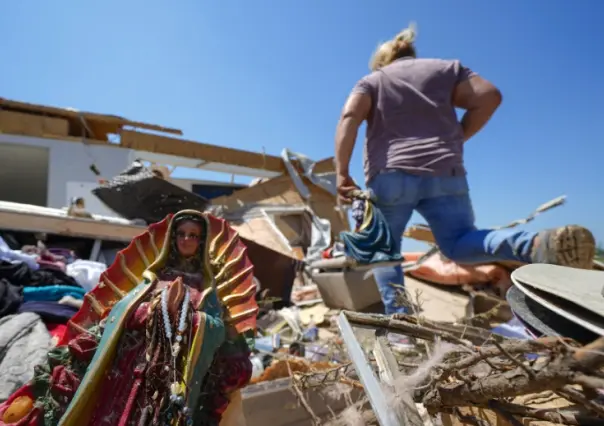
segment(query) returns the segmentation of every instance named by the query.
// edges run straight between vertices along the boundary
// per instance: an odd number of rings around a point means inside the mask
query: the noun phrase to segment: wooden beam
[[[5,110],[10,110],[27,114],[40,115],[62,118],[78,123],[81,118],[85,119],[89,128],[94,135],[86,140],[96,144],[111,144],[104,140],[108,133],[115,133],[120,132],[127,143],[122,143],[122,147],[161,154],[176,155],[187,158],[200,158],[199,155],[192,157],[186,142],[194,144],[194,150],[197,154],[201,153],[206,161],[272,171],[278,173],[287,173],[280,157],[223,147],[149,134],[123,129],[125,126],[178,135],[184,134],[181,130],[127,119],[116,115],[102,114],[30,103],[0,98],[0,106]],[[316,162],[314,169],[314,173],[327,173],[335,171],[334,157],[330,157]],[[177,154],[170,151],[160,145],[167,144],[171,145],[174,141],[178,142]],[[152,148],[132,148],[126,144],[146,146]],[[78,137],[76,141],[82,141],[82,137]],[[207,154],[209,149],[212,154]],[[234,160],[228,160],[233,156]]]
[[[226,164],[286,174],[287,172],[281,157],[203,143],[180,139],[159,135],[128,130],[121,130],[121,146],[130,149],[180,157],[198,159],[208,162]],[[316,162],[314,169],[314,173],[327,173],[335,171],[334,156]]]
[[[346,315],[347,311],[342,311],[337,318],[337,323],[343,340],[350,358],[354,366],[360,381],[364,387],[365,393],[369,400],[380,425],[383,426],[400,426],[406,424],[401,422],[397,414],[390,406],[389,401],[391,400],[386,393],[386,389],[382,385],[375,375],[372,368],[365,355],[365,352],[361,346]]]
[[[393,411],[399,420],[401,425],[410,426],[424,426],[424,422],[412,397],[412,389],[399,390],[395,387],[398,381],[402,378],[402,374],[399,369],[397,361],[388,344],[385,333],[381,333],[377,329],[375,335],[374,354],[379,370],[379,374],[383,384],[389,387],[395,397],[391,397],[389,402]]]
[[[144,232],[146,227],[135,225],[120,224],[97,220],[82,218],[49,216],[35,213],[13,212],[4,210],[0,210],[0,222],[3,228],[8,229],[29,232],[39,232],[65,236],[98,239],[106,241],[112,241],[129,242],[136,236]]]
[[[208,162],[234,165],[254,169],[266,170],[279,173],[285,173],[286,169],[280,157],[219,146],[185,140],[163,136],[126,130],[121,130],[121,144],[123,148],[202,160]]]
[[[334,157],[330,157],[324,159],[317,162],[316,162],[315,166],[313,170],[314,173],[324,173],[335,172],[335,159]]]
[[[15,110],[26,113],[41,114],[71,119],[78,119],[83,118],[88,121],[103,123],[119,127],[124,126],[130,126],[155,131],[179,135],[183,134],[181,130],[147,123],[129,120],[120,116],[87,112],[71,109],[48,106],[17,101],[0,98],[0,106],[5,109]]]
[[[0,128],[0,134],[5,138],[0,142],[15,144],[23,143],[27,144],[28,140],[27,138],[37,138],[54,140],[60,142],[78,143],[88,145],[97,145],[115,148],[118,149],[123,149],[120,145],[104,140],[67,136],[59,136],[46,134],[42,136],[31,134],[25,134],[3,133]]]

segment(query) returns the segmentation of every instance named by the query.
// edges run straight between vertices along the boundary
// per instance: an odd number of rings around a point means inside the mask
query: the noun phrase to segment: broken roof
[[[96,145],[109,145],[136,151],[138,158],[151,162],[225,173],[259,177],[274,177],[288,172],[282,158],[278,156],[198,142],[174,137],[183,135],[182,130],[127,119],[120,116],[79,111],[75,109],[46,106],[0,98],[0,110],[26,115],[48,117],[67,121],[67,135],[42,136],[72,142],[83,142]],[[313,171],[318,174],[334,172],[334,158],[330,157],[316,162]],[[35,131],[30,134],[25,131],[26,136],[41,137]]]

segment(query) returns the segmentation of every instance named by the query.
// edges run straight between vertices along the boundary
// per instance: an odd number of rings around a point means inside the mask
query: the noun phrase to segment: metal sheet
[[[370,364],[366,358],[362,348],[357,340],[353,330],[343,311],[338,318],[338,325],[343,339],[346,345],[349,356],[354,365],[360,380],[364,387],[366,393],[372,406],[374,413],[381,426],[400,426],[405,424],[399,421],[395,413],[387,403],[388,399],[380,383],[374,374]]]

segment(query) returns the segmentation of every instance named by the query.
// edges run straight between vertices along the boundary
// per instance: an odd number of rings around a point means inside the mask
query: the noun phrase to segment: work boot
[[[552,264],[582,269],[592,269],[595,252],[595,239],[592,233],[586,228],[576,225],[570,225],[562,227],[543,231],[541,231],[534,240],[531,252],[531,259],[532,263],[543,263]]]

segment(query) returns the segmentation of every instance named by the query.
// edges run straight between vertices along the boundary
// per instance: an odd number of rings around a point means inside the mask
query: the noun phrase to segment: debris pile
[[[421,253],[393,253],[387,240],[394,237],[367,195],[359,192],[352,211],[353,227],[349,225],[348,211],[337,205],[333,158],[316,162],[285,148],[279,157],[193,142],[164,135],[182,135],[178,130],[129,121],[122,118],[33,105],[0,99],[3,134],[59,138],[89,152],[91,142],[97,149],[129,149],[140,159],[115,178],[100,179],[99,163],[89,165],[99,186],[89,194],[74,198],[66,211],[0,200],[0,265],[4,296],[0,301],[0,338],[6,353],[0,368],[5,384],[0,390],[0,402],[34,375],[31,367],[26,374],[13,374],[23,346],[34,345],[25,364],[35,365],[64,334],[67,321],[87,299],[84,294],[98,284],[100,275],[123,247],[145,230],[141,224],[157,221],[184,208],[203,210],[228,221],[244,242],[248,259],[253,264],[258,303],[257,334],[251,340],[252,381],[242,392],[243,409],[248,425],[384,425],[435,426],[604,425],[604,264],[594,260],[594,270],[587,271],[546,265],[523,265],[515,261],[472,266],[455,264],[441,254],[430,229],[424,225],[410,226],[403,236],[428,243],[431,249]],[[413,315],[384,316],[379,293],[371,271],[375,267],[402,263],[407,278],[398,302],[409,307]],[[175,166],[256,177],[250,185],[197,184],[197,192],[170,177]],[[540,207],[527,217],[504,227],[523,225],[566,200],[561,196]],[[10,424],[9,416],[32,410],[27,398],[5,411],[0,424]],[[99,199],[120,217],[109,218],[88,212]],[[163,236],[156,235],[151,248],[155,257],[163,247]],[[137,268],[151,260],[143,255]],[[165,134],[140,132],[139,128]],[[107,287],[116,291],[110,279]]]
[[[493,410],[502,413],[557,422],[562,419],[561,424],[583,424],[591,418],[592,423],[597,425],[597,417],[603,415],[604,411],[599,391],[604,385],[600,371],[604,363],[604,339],[601,338],[584,347],[569,339],[546,337],[530,340],[509,339],[493,334],[484,340],[484,330],[460,325],[442,324],[431,322],[419,324],[417,318],[398,315],[391,319],[346,312],[345,317],[354,325],[367,325],[394,330],[429,342],[442,341],[450,344],[442,362],[434,363],[414,390],[414,400],[421,403],[431,412],[455,412],[458,407],[468,406]],[[512,402],[520,396],[542,393],[553,390],[576,405],[572,410],[560,411],[559,407],[551,410],[543,409],[537,410]],[[412,375],[413,366],[405,363],[404,369]],[[405,383],[406,376],[399,384]]]
[[[292,294],[292,303],[301,305],[272,315],[281,318],[285,329],[291,329],[285,335],[309,336],[304,326],[291,320],[305,310],[314,309],[319,318],[317,334],[330,332],[321,352],[323,358],[309,357],[300,348],[312,347],[314,342],[301,340],[283,344],[288,349],[273,349],[273,363],[254,383],[289,377],[290,389],[307,415],[309,423],[337,425],[441,425],[595,425],[604,423],[604,337],[604,295],[604,272],[577,270],[549,265],[486,265],[463,269],[456,286],[466,303],[453,320],[444,321],[433,300],[451,293],[453,282],[440,282],[441,288],[414,280],[424,263],[439,255],[436,245],[426,256],[406,257],[407,290],[401,290],[401,302],[412,308],[413,315],[388,316],[344,310],[324,285],[299,287]],[[343,408],[324,410],[320,404],[309,402],[319,389],[324,404],[335,406],[336,401],[345,401]],[[349,288],[356,284],[345,278],[359,265],[346,265],[335,271]],[[562,203],[565,199],[561,197],[537,209],[524,223],[539,213]],[[402,345],[392,335],[407,336],[412,344]],[[576,283],[581,290],[568,291],[570,282]],[[425,227],[420,227],[424,240],[431,234]],[[313,300],[316,287],[324,302]],[[311,282],[323,272],[309,274]]]

